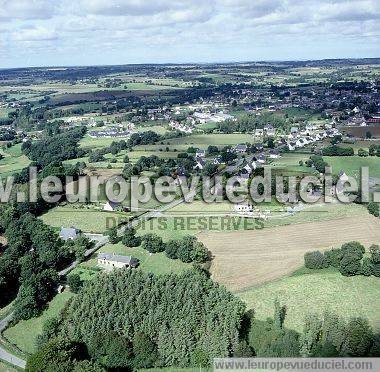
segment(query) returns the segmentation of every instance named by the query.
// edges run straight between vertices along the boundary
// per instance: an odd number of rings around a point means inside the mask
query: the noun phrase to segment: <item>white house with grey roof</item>
[[[74,227],[67,228],[63,227],[62,227],[60,231],[59,237],[64,240],[66,241],[69,240],[73,240],[77,239],[80,235],[80,230],[79,230]]]
[[[131,256],[127,256],[105,253],[99,253],[98,255],[97,262],[99,267],[109,270],[116,268],[130,267],[134,268],[138,266],[139,264],[139,260]]]

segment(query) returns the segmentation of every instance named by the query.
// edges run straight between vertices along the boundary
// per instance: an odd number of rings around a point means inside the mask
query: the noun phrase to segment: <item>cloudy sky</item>
[[[380,57],[380,0],[375,0],[0,0],[0,67],[115,64],[138,63],[250,61],[255,60],[282,60],[360,57]]]

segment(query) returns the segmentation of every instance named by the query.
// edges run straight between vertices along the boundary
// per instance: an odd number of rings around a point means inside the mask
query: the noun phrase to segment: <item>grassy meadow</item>
[[[107,230],[107,226],[113,226],[114,221],[121,221],[129,218],[130,214],[123,212],[111,212],[95,209],[92,207],[86,208],[75,208],[70,205],[65,206],[59,206],[52,209],[40,217],[44,223],[57,228],[73,226],[85,232],[102,233]]]
[[[370,177],[380,178],[380,157],[370,157],[348,156],[323,156],[324,160],[332,167],[333,174],[338,174],[343,169],[348,176],[360,177],[360,171],[361,167],[369,167],[369,173]]]
[[[20,321],[20,322],[4,331],[4,337],[11,343],[15,345],[24,352],[28,353],[32,353],[36,351],[35,343],[38,335],[42,333],[42,327],[45,321],[48,319],[58,316],[60,312],[68,301],[73,295],[71,292],[66,291],[56,295],[48,305],[45,311],[38,317]]]
[[[21,149],[21,144],[17,144],[9,148],[1,148],[0,153],[5,157],[0,160],[0,176],[6,177],[14,174],[26,167],[30,164],[30,160],[26,156],[22,154]]]
[[[267,284],[238,293],[239,297],[246,303],[248,308],[253,308],[258,319],[264,320],[273,316],[273,305],[276,298],[288,308],[284,326],[301,332],[302,330],[306,313],[313,313],[322,314],[326,309],[341,315],[346,318],[358,316],[366,316],[376,332],[380,331],[380,314],[377,310],[380,306],[380,298],[379,293],[380,279],[375,277],[354,276],[350,277],[342,276],[337,270],[328,268],[321,270],[306,270]]]

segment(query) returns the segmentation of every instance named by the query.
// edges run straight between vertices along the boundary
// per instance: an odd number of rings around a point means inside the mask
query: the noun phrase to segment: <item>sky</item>
[[[36,66],[104,65],[138,63],[177,63],[279,60],[305,60],[312,59],[380,57],[380,0],[148,0],[0,0],[0,68]]]

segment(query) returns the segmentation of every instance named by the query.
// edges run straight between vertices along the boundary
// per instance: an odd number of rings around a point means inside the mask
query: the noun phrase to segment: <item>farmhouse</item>
[[[265,154],[261,153],[263,154],[258,154],[256,157],[257,162],[261,164],[264,164],[266,162],[266,158]]]
[[[246,152],[247,150],[247,145],[243,144],[239,144],[235,146],[234,151],[235,153],[242,154]]]
[[[270,136],[274,136],[275,134],[275,128],[270,124],[266,124],[268,125],[265,125],[264,129],[267,135]]]
[[[130,256],[126,256],[113,254],[103,253],[99,253],[98,256],[97,263],[98,261],[98,266],[106,269],[109,270],[116,268],[130,267],[135,268],[139,265],[139,260]]]
[[[263,151],[264,149],[264,148],[262,143],[258,143],[254,145],[256,146],[254,147],[258,150],[256,151]]]
[[[280,153],[279,150],[275,149],[271,149],[269,153],[269,158],[275,159],[280,157]]]
[[[197,158],[204,158],[206,154],[205,151],[206,150],[201,149],[197,149],[195,156]]]
[[[253,207],[250,203],[246,202],[247,203],[239,203],[234,205],[234,210],[235,212],[244,214],[248,213],[252,213],[253,211]]]
[[[199,157],[195,159],[196,161],[196,166],[195,164],[194,169],[202,170],[204,168],[205,164],[205,160],[203,158]]]
[[[121,203],[117,202],[109,201],[103,206],[103,210],[106,211],[114,211],[118,209],[120,207]]]
[[[80,230],[79,230],[74,227],[67,228],[63,227],[62,227],[60,231],[59,237],[64,240],[66,241],[69,240],[74,240],[78,238],[80,234]]]

